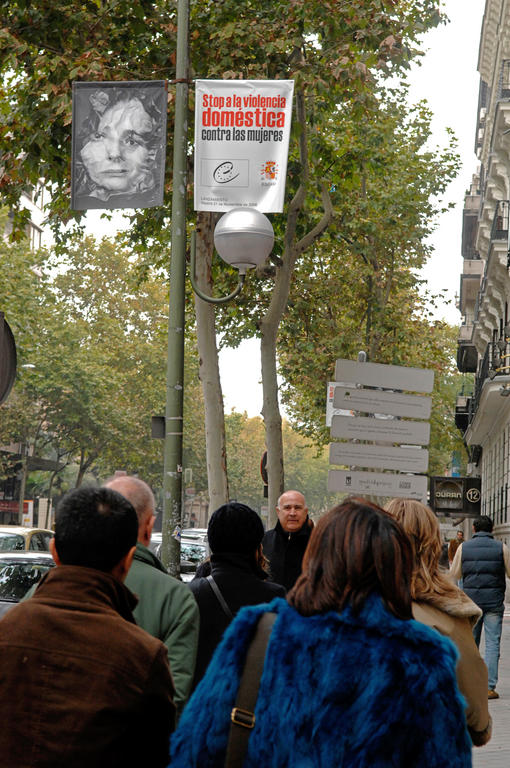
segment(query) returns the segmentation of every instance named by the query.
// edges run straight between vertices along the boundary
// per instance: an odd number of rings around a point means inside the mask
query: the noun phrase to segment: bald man
[[[199,632],[199,611],[193,594],[187,586],[167,573],[162,564],[148,548],[155,519],[155,503],[153,493],[147,484],[137,478],[125,475],[114,478],[107,485],[130,501],[135,509],[138,519],[138,538],[132,566],[126,578],[126,586],[139,597],[139,602],[133,613],[138,625],[163,642],[167,648],[171,672],[176,692],[175,701],[178,717],[190,694],[194,674]]]
[[[308,516],[308,510],[303,494],[295,490],[289,490],[282,494],[278,501],[277,509],[278,521],[274,529],[267,531],[262,542],[264,554],[269,559],[271,580],[284,586],[287,590],[291,589],[301,572],[302,559],[311,534],[312,526]]]

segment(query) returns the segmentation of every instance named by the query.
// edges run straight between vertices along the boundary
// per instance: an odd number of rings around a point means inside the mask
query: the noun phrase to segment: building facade
[[[480,85],[476,122],[475,149],[479,163],[470,188],[466,194],[463,216],[462,247],[463,267],[460,284],[459,307],[463,320],[459,334],[457,361],[459,370],[473,375],[473,384],[457,399],[456,424],[463,434],[470,459],[468,473],[482,477],[482,514],[487,514],[494,520],[496,536],[510,545],[510,265],[509,240],[510,162],[510,0],[486,0],[481,32],[478,66]]]

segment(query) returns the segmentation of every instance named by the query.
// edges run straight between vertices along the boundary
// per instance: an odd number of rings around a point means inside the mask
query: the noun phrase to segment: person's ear
[[[150,542],[154,524],[156,519],[155,515],[151,513],[146,522],[144,528],[143,534],[141,540],[144,545],[148,547]]]
[[[121,559],[117,564],[111,571],[110,573],[121,582],[124,582],[132,563],[136,548],[134,545]]]
[[[54,538],[51,538],[49,542],[49,549],[54,561],[57,566],[61,565],[61,561],[57,551]]]

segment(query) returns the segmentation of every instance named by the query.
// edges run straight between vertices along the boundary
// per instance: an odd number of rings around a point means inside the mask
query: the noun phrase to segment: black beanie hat
[[[208,540],[210,548],[213,554],[223,552],[253,554],[260,544],[264,535],[264,530],[262,522],[258,514],[248,506],[238,502],[228,502],[216,510],[211,517],[208,526]]]

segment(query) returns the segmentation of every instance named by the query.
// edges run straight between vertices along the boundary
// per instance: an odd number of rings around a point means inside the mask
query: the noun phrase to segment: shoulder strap
[[[233,615],[220,590],[218,586],[214,580],[212,575],[208,575],[206,578],[211,588],[222,608],[227,617],[231,620],[233,619]]]
[[[272,612],[267,612],[262,615],[258,623],[255,635],[249,647],[239,687],[235,705],[231,713],[231,723],[225,763],[225,768],[241,768],[246,754],[250,733],[255,723],[255,717],[254,713],[268,642],[277,614]]]

